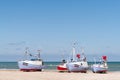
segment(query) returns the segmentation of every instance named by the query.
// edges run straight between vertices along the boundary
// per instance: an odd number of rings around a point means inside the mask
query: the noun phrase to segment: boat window
[[[81,65],[83,65],[82,62]]]
[[[31,59],[31,61],[41,61],[41,59]]]
[[[65,63],[67,62],[63,59],[62,62]]]

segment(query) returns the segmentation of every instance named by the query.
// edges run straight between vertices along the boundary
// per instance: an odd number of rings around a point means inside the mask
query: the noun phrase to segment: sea
[[[0,62],[0,70],[19,70],[17,62]],[[109,66],[108,71],[120,71],[120,62],[108,62],[108,68]],[[45,69],[48,70],[56,70],[57,65],[58,65],[62,62],[44,62],[45,67],[46,65]],[[90,66],[95,63],[93,62],[88,62],[89,66]]]

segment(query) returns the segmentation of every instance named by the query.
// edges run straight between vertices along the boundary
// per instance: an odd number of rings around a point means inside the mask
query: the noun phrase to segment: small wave
[[[55,67],[59,65],[50,64],[45,66],[52,66],[50,67],[55,66]]]

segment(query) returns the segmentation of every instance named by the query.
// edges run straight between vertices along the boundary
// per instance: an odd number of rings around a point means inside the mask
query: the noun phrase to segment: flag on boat
[[[102,56],[102,59],[106,61],[107,61],[107,56]]]

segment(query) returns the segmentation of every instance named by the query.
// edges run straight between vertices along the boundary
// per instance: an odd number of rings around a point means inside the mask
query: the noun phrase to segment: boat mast
[[[75,61],[75,52],[76,54],[75,48],[75,44],[77,43],[74,43],[73,46],[72,53],[72,57],[71,61]]]

